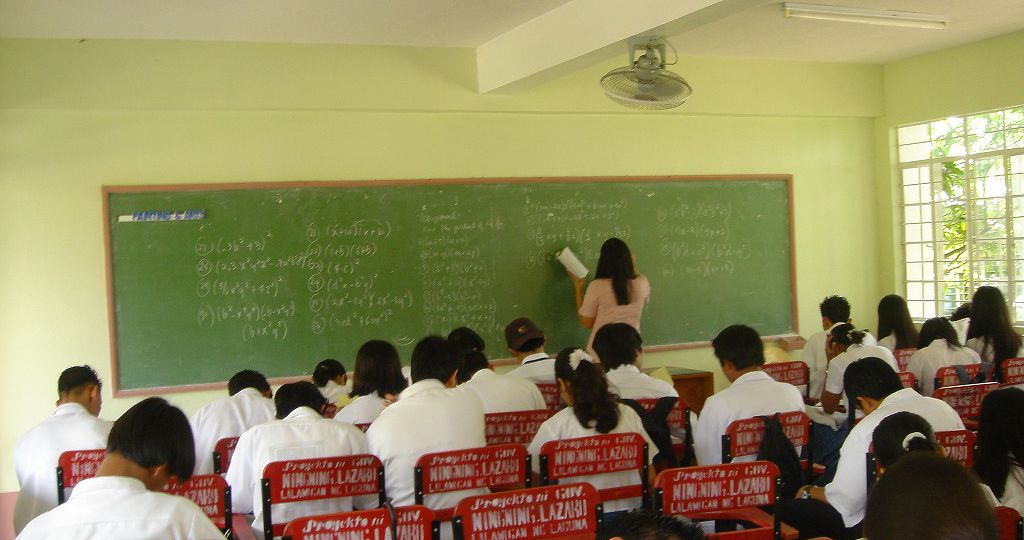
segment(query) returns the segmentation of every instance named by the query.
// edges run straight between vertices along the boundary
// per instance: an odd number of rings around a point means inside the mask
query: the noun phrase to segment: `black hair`
[[[629,287],[631,280],[637,277],[636,271],[630,250],[623,240],[614,237],[608,239],[602,244],[594,278],[600,279],[605,278],[611,279],[617,305],[625,305],[630,303]]]
[[[160,397],[149,397],[132,406],[115,421],[109,434],[106,449],[108,453],[115,453],[145,468],[166,465],[169,473],[181,482],[185,482],[191,477],[195,465],[194,442],[192,431],[188,419],[181,410]]]
[[[865,513],[863,535],[872,540],[928,539],[933,540],[996,540],[998,532],[996,518],[991,504],[978,483],[961,465],[952,460],[936,454],[916,452],[898,461],[879,479],[868,496]]]
[[[460,354],[465,351],[473,350],[483,352],[486,345],[482,337],[473,330],[467,327],[459,327],[451,331],[447,336],[447,340],[455,349]]]
[[[852,362],[845,370],[843,380],[843,386],[848,397],[849,425],[853,426],[858,405],[857,398],[869,398],[881,401],[891,394],[904,388],[898,375],[888,363],[878,357],[865,357]]]
[[[397,395],[409,385],[403,374],[398,352],[391,343],[381,340],[370,340],[363,344],[356,353],[352,387],[349,397],[368,395],[375,392],[379,397],[383,398],[388,394]]]
[[[617,396],[611,393],[605,375],[598,366],[589,360],[582,359],[574,370],[569,357],[580,348],[568,347],[559,352],[556,357],[554,368],[556,378],[566,382],[572,397],[574,415],[583,427],[596,429],[598,433],[607,434],[619,424],[619,413]]]
[[[990,286],[982,286],[977,289],[972,299],[971,306],[971,318],[967,333],[967,339],[980,338],[983,344],[982,358],[987,357],[987,352],[991,348],[994,366],[993,373],[998,381],[1002,381],[1002,365],[1005,360],[1017,357],[1022,342],[1021,337],[1014,329],[1007,305],[1001,291],[997,288]]]
[[[88,365],[70,367],[64,370],[58,378],[58,395],[63,396],[71,392],[82,388],[89,385],[95,385],[102,388],[101,382],[96,372]]]
[[[632,326],[626,323],[611,323],[600,327],[594,335],[592,346],[605,370],[609,371],[623,365],[629,365],[634,363],[638,352],[642,347],[642,339],[638,331]]]
[[[313,384],[307,381],[300,381],[283,385],[278,390],[274,398],[276,410],[276,418],[283,419],[293,412],[297,408],[304,406],[309,407],[320,414],[328,401]]]
[[[827,318],[834,324],[847,322],[850,318],[851,308],[849,303],[846,298],[836,295],[826,297],[819,305],[820,315]]]
[[[915,347],[917,341],[918,333],[913,323],[906,300],[897,294],[890,294],[882,298],[877,306],[878,322],[878,339],[883,339],[892,334],[895,338],[895,348],[899,349]]]
[[[324,387],[329,381],[333,381],[338,377],[346,374],[346,370],[342,364],[337,360],[328,358],[321,361],[315,366],[312,374],[312,378],[317,387]]]
[[[901,411],[888,416],[881,421],[875,428],[872,436],[873,450],[874,455],[879,465],[887,469],[899,459],[910,452],[927,452],[938,453],[940,448],[931,425],[922,416],[906,411]],[[922,434],[907,440],[908,435],[916,432]]]
[[[457,375],[457,380],[459,384],[469,381],[475,373],[481,370],[489,369],[490,365],[488,359],[482,352],[475,350],[465,351],[460,355],[462,359],[462,366]]]
[[[606,521],[597,532],[594,540],[609,540],[613,538],[621,538],[625,540],[703,540],[705,535],[700,525],[684,517],[668,515],[644,509],[636,509],[625,513],[613,520]]]
[[[929,319],[923,323],[916,346],[919,350],[928,346],[936,339],[945,339],[949,349],[958,349],[962,347],[955,329],[946,317],[938,317]]]
[[[417,343],[412,353],[411,362],[411,378],[414,383],[426,379],[436,379],[445,384],[457,370],[461,368],[461,358],[455,352],[450,344],[443,337],[432,335],[424,338]]]
[[[234,395],[247,388],[252,388],[262,393],[271,391],[269,383],[264,375],[256,371],[247,369],[240,371],[231,377],[228,382],[228,389],[229,395]]]
[[[980,409],[979,426],[974,462],[974,470],[981,480],[989,486],[999,499],[1003,496],[1007,477],[1010,473],[1013,465],[1019,466],[1024,458],[1024,390],[1012,386],[993,391],[984,398]]]
[[[731,361],[735,369],[740,371],[751,367],[765,364],[763,344],[757,331],[747,325],[732,325],[722,330],[712,341],[714,352],[720,363],[724,365],[725,360]]]
[[[867,330],[856,330],[852,323],[843,323],[835,325],[829,332],[832,341],[846,347],[856,344],[862,344],[863,340],[867,333]]]
[[[949,317],[949,320],[954,321],[970,318],[971,314],[971,306],[970,301],[961,305],[955,309]]]
[[[524,353],[530,352],[538,349],[544,346],[546,341],[544,337],[538,337],[529,340],[525,342],[517,349],[515,349],[517,352]]]

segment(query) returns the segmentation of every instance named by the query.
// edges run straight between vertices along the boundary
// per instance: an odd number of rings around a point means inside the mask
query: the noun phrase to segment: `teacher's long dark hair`
[[[600,279],[604,278],[611,279],[616,300],[618,305],[625,305],[630,303],[629,286],[631,280],[637,277],[635,267],[631,253],[625,242],[618,238],[613,237],[606,240],[602,245],[595,273],[595,278]]]
[[[576,347],[568,347],[559,352],[554,365],[556,378],[565,382],[572,398],[574,415],[583,427],[594,427],[598,433],[607,434],[617,426],[619,420],[618,397],[610,392],[607,381],[599,366],[591,361],[585,352]],[[574,366],[573,354],[587,356]]]

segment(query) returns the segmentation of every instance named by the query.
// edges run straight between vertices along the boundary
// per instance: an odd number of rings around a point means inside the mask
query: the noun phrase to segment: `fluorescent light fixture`
[[[944,16],[912,12],[876,9],[783,2],[782,7],[785,17],[839,21],[888,26],[934,29],[945,29],[950,18]]]

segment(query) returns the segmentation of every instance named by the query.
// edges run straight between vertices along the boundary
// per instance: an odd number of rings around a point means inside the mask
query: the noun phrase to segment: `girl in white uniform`
[[[955,330],[947,319],[943,317],[930,319],[923,324],[917,345],[918,349],[910,359],[907,366],[907,371],[911,372],[917,378],[922,395],[931,396],[935,388],[935,377],[938,370],[943,367],[958,365],[977,364],[981,362],[979,355],[973,350],[962,347],[957,337]]]
[[[639,433],[651,449],[656,447],[646,432],[638,415],[629,407],[618,403],[617,397],[609,392],[607,382],[598,365],[594,364],[590,355],[581,349],[571,347],[560,351],[555,360],[555,374],[563,399],[568,406],[554,415],[542,424],[527,450],[531,453],[534,472],[540,473],[540,448],[547,442],[610,433]],[[636,485],[640,480],[638,472],[626,471],[590,476],[583,476],[565,480],[576,482],[588,482],[598,489]],[[642,504],[640,498],[609,501],[604,502],[604,514],[640,508]],[[654,452],[648,452],[648,463],[653,461]],[[650,467],[649,472],[652,480],[654,468]]]
[[[318,363],[314,369],[312,376],[313,381],[322,395],[332,404],[336,406],[342,406],[346,404],[349,390],[346,386],[348,380],[346,371],[343,365],[335,359],[325,359]]]
[[[1018,388],[1010,387],[994,391],[986,396],[981,406],[977,446],[975,454],[974,471],[992,490],[1002,505],[1011,507],[1024,514],[1024,464],[1021,459],[1024,454],[1024,391]]]
[[[984,362],[993,362],[993,378],[998,381],[1002,381],[1001,365],[1005,360],[1021,356],[1022,337],[1013,329],[1013,322],[1001,291],[992,286],[982,286],[977,289],[971,301],[971,320],[968,328],[966,346],[976,351]]]
[[[904,298],[895,294],[891,294],[882,298],[877,307],[878,319],[878,344],[894,352],[898,349],[917,347],[918,333],[914,325],[906,302]]]
[[[333,418],[337,421],[355,424],[372,423],[384,408],[391,403],[408,384],[402,370],[397,350],[388,341],[372,340],[363,344],[357,352],[353,380],[352,392],[348,396],[356,398],[339,411]]]

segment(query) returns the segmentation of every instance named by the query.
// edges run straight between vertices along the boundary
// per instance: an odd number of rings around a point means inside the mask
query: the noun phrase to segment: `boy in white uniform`
[[[764,363],[763,345],[757,332],[752,328],[742,325],[733,325],[721,331],[712,342],[715,354],[725,375],[732,385],[707,399],[694,427],[694,443],[698,465],[713,465],[722,463],[722,436],[729,424],[736,420],[777,413],[804,410],[803,396],[795,386],[776,381],[761,370]],[[751,461],[757,456],[744,456],[733,461]]]
[[[508,375],[530,379],[536,383],[551,383],[555,382],[554,365],[555,359],[547,354],[544,350],[546,338],[542,330],[538,328],[534,322],[527,318],[519,318],[510,322],[505,329],[505,336],[508,349],[520,362],[520,366],[510,371]]]
[[[380,458],[385,466],[386,492],[395,506],[414,505],[414,469],[416,460],[424,454],[486,446],[483,407],[476,395],[471,392],[454,388],[460,361],[448,343],[440,336],[429,336],[419,342],[412,353],[411,364],[412,385],[401,392],[397,401],[383,410],[367,431],[370,452]],[[463,497],[485,493],[487,490],[466,490],[425,496],[424,504],[436,509],[452,507]]]
[[[263,375],[253,370],[244,370],[235,374],[228,382],[229,397],[214,401],[199,409],[192,417],[190,421],[195,441],[196,465],[195,474],[210,474],[214,472],[212,453],[217,442],[222,438],[237,437],[253,426],[268,422],[274,419],[275,410],[269,383]]]
[[[472,392],[478,397],[483,406],[484,413],[494,413],[546,409],[543,397],[536,385],[528,379],[495,373],[490,367],[486,356],[480,351],[473,350],[462,353],[462,366],[457,377],[460,381],[459,388]]]
[[[639,366],[642,350],[642,338],[634,327],[626,323],[612,323],[601,327],[595,334],[592,345],[605,371],[610,390],[621,398],[628,399],[656,399],[664,397],[678,397],[678,393],[672,385],[665,381],[659,380],[641,372]]]
[[[64,370],[58,380],[58,395],[57,408],[49,418],[23,435],[18,441],[14,450],[14,463],[21,490],[16,503],[14,514],[14,526],[16,535],[35,517],[57,506],[56,469],[59,454],[69,450],[87,450],[105,448],[112,423],[97,418],[102,406],[101,383],[96,373],[88,366],[76,366]]]
[[[263,471],[267,464],[278,461],[343,456],[368,453],[366,438],[362,431],[350,424],[333,421],[322,416],[328,405],[327,401],[312,383],[303,381],[284,385],[278,389],[275,399],[278,420],[255,426],[241,435],[226,476],[227,483],[232,486],[232,508],[235,513],[254,514],[253,530],[258,538],[262,538],[263,514],[261,499],[261,482]],[[298,517],[348,511],[354,509],[351,498],[334,499],[278,504],[272,507],[274,523],[283,523]],[[376,497],[368,497],[365,502],[375,507],[377,502]]]
[[[187,418],[180,410],[160,398],[151,397],[140,402],[123,414],[114,424],[110,432],[105,456],[98,469],[95,477],[82,481],[76,486],[67,502],[33,520],[18,537],[19,540],[55,540],[59,539],[100,540],[219,540],[224,535],[196,505],[184,497],[163,493],[162,488],[171,480],[188,481],[194,467],[193,441]]]
[[[900,411],[914,412],[928,421],[934,431],[963,429],[963,424],[956,411],[944,402],[936,399],[922,396],[912,389],[905,389],[890,365],[880,358],[867,357],[850,364],[844,375],[844,388],[852,403],[866,414],[851,430],[842,447],[836,475],[832,482],[823,487],[805,486],[798,491],[797,499],[786,501],[783,511],[783,520],[800,531],[802,537],[826,536],[838,540],[858,537],[867,497],[866,480],[867,476],[865,456],[871,442],[874,429],[885,417]],[[851,406],[850,421],[856,416]]]

